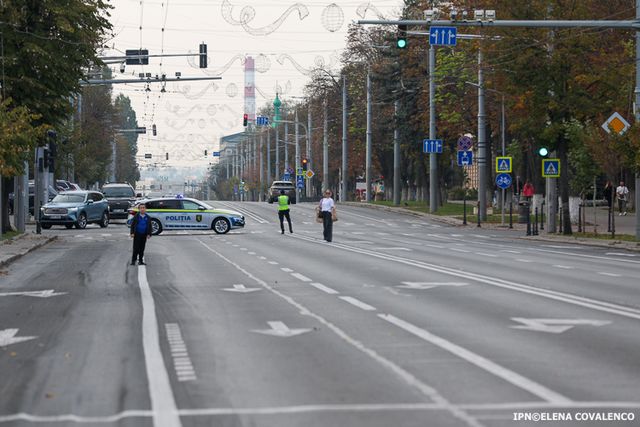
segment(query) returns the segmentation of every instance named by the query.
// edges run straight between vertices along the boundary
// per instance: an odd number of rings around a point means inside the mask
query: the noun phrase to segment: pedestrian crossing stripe
[[[542,163],[542,176],[549,178],[556,178],[560,177],[560,159],[544,159]]]
[[[512,171],[512,157],[508,157],[504,156],[505,157],[496,157],[496,172],[501,173],[511,173]]]

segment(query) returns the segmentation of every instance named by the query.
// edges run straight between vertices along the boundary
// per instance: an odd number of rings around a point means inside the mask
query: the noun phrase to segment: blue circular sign
[[[495,181],[497,186],[502,189],[506,189],[510,187],[512,184],[512,179],[510,174],[506,173],[501,173],[496,176],[496,180]]]
[[[459,152],[460,151],[470,151],[473,146],[473,142],[471,138],[467,136],[463,136],[459,138],[457,142]]]

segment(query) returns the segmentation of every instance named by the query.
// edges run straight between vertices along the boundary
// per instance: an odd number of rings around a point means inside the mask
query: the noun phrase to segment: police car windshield
[[[52,202],[59,203],[80,203],[84,202],[84,195],[80,194],[58,194],[52,201]]]

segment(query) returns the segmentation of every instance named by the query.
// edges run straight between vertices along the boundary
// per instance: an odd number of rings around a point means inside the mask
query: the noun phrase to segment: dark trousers
[[[147,238],[147,234],[142,234],[135,232],[133,240],[133,249],[132,262],[135,262],[136,258],[142,262],[143,260],[144,254]]]
[[[323,236],[326,241],[331,242],[332,240],[332,226],[333,224],[332,215],[330,211],[322,211],[323,225]]]
[[[290,210],[288,209],[286,210],[280,210],[279,209],[278,214],[281,230],[284,234],[285,229],[284,226],[284,219],[286,218],[289,228],[290,232],[292,232],[292,225],[290,215]]]
[[[626,211],[626,199],[618,199],[619,213],[627,212]]]

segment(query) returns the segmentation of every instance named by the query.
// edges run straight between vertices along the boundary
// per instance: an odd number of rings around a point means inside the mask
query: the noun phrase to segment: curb
[[[640,242],[628,242],[619,240],[605,241],[600,241],[596,239],[592,239],[568,238],[561,236],[554,237],[550,236],[524,236],[517,239],[526,240],[537,240],[541,241],[559,243],[576,244],[586,246],[605,248],[622,250],[626,250],[634,252],[640,252]]]
[[[25,251],[20,253],[15,254],[3,260],[0,260],[0,268],[6,267],[8,265],[24,256],[29,253],[44,246],[45,245],[56,240],[58,236],[54,235],[32,246]],[[20,240],[17,237],[16,240]]]

